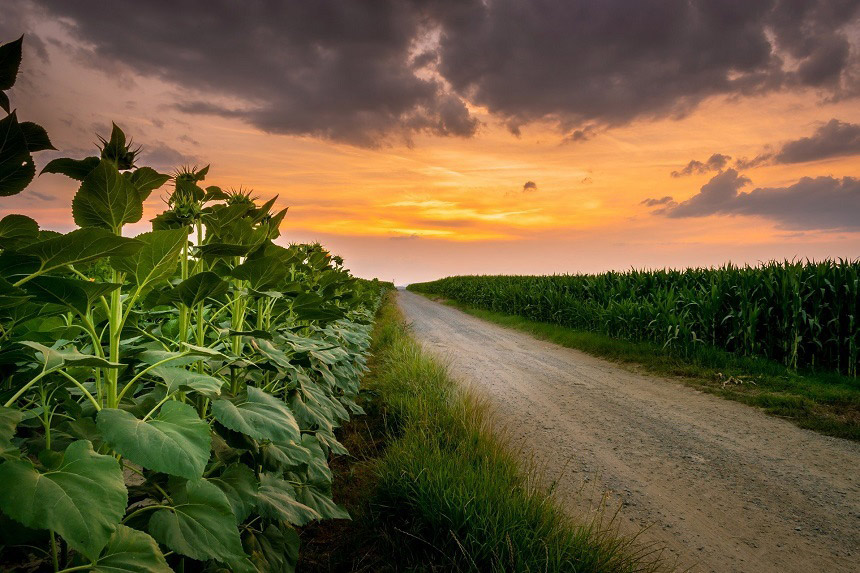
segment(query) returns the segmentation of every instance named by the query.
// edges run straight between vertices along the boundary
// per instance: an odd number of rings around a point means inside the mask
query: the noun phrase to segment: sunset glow
[[[213,77],[206,86],[196,75],[180,82],[181,65],[171,70],[148,38],[135,36],[136,25],[115,21],[131,35],[125,40],[151,59],[148,64],[112,53],[110,33],[99,36],[87,22],[86,2],[20,2],[17,16],[0,24],[4,42],[26,33],[24,66],[12,94],[22,116],[43,124],[60,153],[39,155],[37,169],[56,156],[85,156],[80,145],[108,132],[114,120],[143,147],[142,163],[168,172],[183,164],[212,165],[208,182],[227,188],[250,188],[262,199],[277,195],[279,205],[291,208],[282,228],[284,242],[318,240],[343,257],[355,274],[405,283],[453,274],[587,272],[627,268],[751,263],[776,258],[856,257],[860,250],[860,188],[856,180],[860,151],[860,107],[858,103],[858,22],[856,9],[829,32],[833,38],[846,38],[850,48],[835,84],[801,85],[787,80],[780,88],[714,89],[699,97],[678,89],[677,100],[611,116],[570,99],[570,115],[562,118],[553,107],[541,115],[520,86],[515,96],[525,103],[502,103],[457,88],[452,63],[443,60],[430,75],[442,79],[467,104],[463,111],[475,121],[473,132],[370,124],[356,136],[355,120],[344,135],[319,115],[319,127],[278,127],[296,117],[251,119],[239,113],[203,113],[189,104],[200,101],[222,110],[253,108],[271,96],[267,85],[237,87]],[[68,207],[76,188],[65,176],[43,175],[25,192],[4,202],[3,211],[26,213],[48,227],[66,231],[73,226]],[[797,185],[804,178],[831,178],[844,182],[838,192],[855,223],[827,219],[840,209],[798,215],[773,206],[771,193]],[[764,188],[767,200],[674,211],[718,175],[733,169],[739,194]],[[827,135],[828,121],[847,127],[843,148],[825,153],[789,156],[790,142]],[[189,63],[200,54],[193,46],[208,37],[198,21],[187,34]],[[142,231],[163,200],[155,195],[149,201],[150,212],[132,231]],[[536,73],[555,74],[558,69],[535,62]],[[714,154],[729,156],[721,165],[707,163]],[[431,50],[440,49],[431,36],[422,36]],[[432,16],[443,31],[448,25],[442,16]],[[784,70],[797,66],[784,53]],[[246,53],[248,67],[255,67],[254,52]],[[770,154],[756,166],[748,161]],[[511,75],[514,84],[528,79]]]

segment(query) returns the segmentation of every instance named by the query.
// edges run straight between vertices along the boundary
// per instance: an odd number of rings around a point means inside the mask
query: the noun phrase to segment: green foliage
[[[136,163],[138,150],[115,124],[109,139],[102,138],[97,157],[53,159],[42,172],[67,176],[78,188],[71,209],[79,228],[64,234],[40,230],[37,223],[24,215],[8,215],[0,221],[0,499],[1,514],[35,531],[20,543],[38,544],[54,568],[101,571],[291,570],[296,560],[297,535],[292,527],[315,519],[348,517],[331,499],[329,455],[345,452],[332,433],[355,407],[373,315],[383,289],[382,283],[356,280],[319,245],[274,245],[285,210],[273,212],[274,199],[258,206],[249,193],[229,194],[214,186],[201,187],[209,169],[185,168],[172,177]],[[14,112],[0,122],[0,197],[19,193],[34,176],[32,152],[52,147],[45,131],[34,124],[18,122]],[[122,236],[126,225],[144,217],[143,200],[172,180],[167,210],[153,218],[153,230],[132,238]],[[21,41],[0,47],[0,89],[9,89],[18,70]],[[28,553],[3,541],[0,564]],[[292,407],[301,402],[301,416]]]
[[[154,512],[149,524],[149,531],[154,538],[166,546],[177,552],[197,560],[217,559],[224,562],[234,559],[241,559],[244,555],[232,508],[224,493],[214,485],[205,480],[200,479],[183,483],[170,492],[173,502],[167,507]]]
[[[627,340],[653,342],[683,357],[705,344],[745,356],[761,356],[784,364],[789,370],[804,368],[835,371],[857,377],[860,357],[860,261],[827,261],[819,262],[773,262],[757,267],[736,267],[732,265],[712,269],[612,272],[598,275],[511,276],[464,276],[411,285],[410,290],[438,295],[482,309],[517,315],[529,319],[602,334]]]
[[[35,240],[38,237],[39,229],[37,222],[30,218],[23,215],[12,214],[4,217],[0,222],[0,248],[9,249],[23,246],[28,242]]]
[[[15,41],[0,45],[0,90],[8,90],[14,85],[22,58],[22,54],[23,36]],[[10,111],[6,108],[7,113]]]
[[[21,122],[19,126],[24,136],[27,146],[28,151],[33,152],[48,150],[57,150],[51,142],[45,129],[39,125],[32,122]]]
[[[129,460],[151,470],[189,479],[196,479],[202,476],[209,458],[211,443],[209,425],[199,417],[193,406],[176,401],[169,401],[160,408],[156,416],[148,420],[140,420],[128,411],[106,407],[97,414],[97,425],[105,440],[115,451]]]
[[[7,461],[0,465],[0,508],[4,513],[28,527],[36,529],[48,529],[59,532],[72,548],[77,549],[89,557],[96,557],[108,541],[125,512],[128,498],[120,466],[113,457],[96,453],[89,441],[81,440],[70,444],[55,465],[40,469],[26,459]]]
[[[103,137],[99,136],[100,143],[101,159],[107,161],[121,170],[125,170],[133,168],[135,159],[140,149],[132,149],[131,144],[131,140],[127,142],[125,133],[115,124],[113,124],[110,139],[106,141]]]
[[[208,480],[223,491],[232,507],[237,523],[243,523],[257,506],[257,499],[259,482],[253,470],[247,466],[240,463],[235,463],[226,468],[218,477]]]
[[[76,180],[83,181],[89,173],[95,169],[95,167],[99,165],[100,161],[98,157],[88,157],[82,160],[76,160],[68,158],[60,158],[50,161],[43,169],[40,173],[52,173],[65,175]]]
[[[48,149],[54,149],[44,128],[32,122],[19,122],[15,111],[11,109],[8,95],[4,92],[14,86],[22,58],[23,35],[19,40],[0,45],[0,106],[8,115],[0,121],[0,197],[10,196],[21,192],[35,177],[35,164],[31,153]]]
[[[58,371],[65,367],[77,366],[82,367],[119,368],[123,365],[110,362],[98,356],[83,354],[73,348],[70,350],[62,350],[55,348],[51,348],[35,342],[29,341],[21,341],[19,344],[30,348],[36,351],[35,361],[41,365],[44,373],[50,373]]]
[[[226,427],[256,439],[278,441],[299,440],[299,427],[289,408],[284,402],[261,390],[248,386],[247,391],[247,397],[237,400],[219,399],[212,403],[212,412],[216,420]]]
[[[134,238],[144,244],[134,255],[123,257],[111,257],[110,262],[112,267],[121,272],[126,273],[126,277],[141,291],[167,281],[175,275],[179,262],[179,254],[189,238],[185,229],[175,229],[173,230],[153,231],[139,235]]]
[[[267,474],[261,474],[261,484],[257,494],[257,502],[260,514],[266,517],[300,526],[321,518],[321,514],[313,508],[299,501],[293,486],[283,479]]]
[[[93,565],[90,571],[94,573],[168,573],[172,571],[157,544],[150,536],[143,532],[119,524],[103,553]]]
[[[16,428],[19,422],[23,419],[24,415],[21,411],[15,409],[0,407],[0,456],[7,452],[11,455],[14,448],[11,440],[15,433]]]
[[[19,280],[19,284],[31,279],[35,276],[108,257],[121,257],[132,256],[142,247],[142,243],[136,240],[122,237],[105,230],[96,228],[82,228],[71,232],[34,243],[20,249],[16,254],[34,258],[35,270]]]
[[[265,530],[259,533],[252,533],[245,537],[245,546],[256,569],[260,571],[267,569],[274,572],[292,572],[296,569],[292,566],[298,561],[299,547],[299,537],[293,529],[281,529],[269,525]]]
[[[178,284],[170,294],[176,298],[180,302],[188,307],[193,307],[210,298],[215,298],[220,297],[229,291],[230,285],[219,277],[216,273],[208,271],[203,271],[192,276]]]
[[[124,224],[140,221],[143,213],[143,200],[131,180],[120,173],[115,162],[103,158],[96,167],[85,177],[72,201],[72,211],[75,223],[82,227],[102,227],[110,230],[117,234]]]
[[[72,311],[84,316],[92,306],[95,300],[123,286],[116,283],[98,283],[70,278],[46,275],[42,275],[34,278],[24,285],[24,289],[31,297],[32,301],[57,304],[63,306]]]
[[[171,366],[159,366],[152,368],[151,373],[161,379],[165,383],[168,394],[172,394],[178,390],[196,392],[208,398],[214,398],[220,395],[224,380],[207,374],[202,374],[198,372],[179,367]]]
[[[35,165],[22,129],[18,121],[15,111],[0,121],[0,196],[10,196],[19,193],[31,182],[35,175]]]

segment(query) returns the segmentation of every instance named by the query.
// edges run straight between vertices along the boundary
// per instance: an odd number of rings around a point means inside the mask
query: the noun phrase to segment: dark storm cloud
[[[811,86],[832,99],[857,94],[858,56],[845,31],[857,23],[859,0],[765,0],[754,2],[699,0],[582,0],[578,1],[454,0],[382,0],[371,3],[326,1],[242,2],[215,0],[205,3],[165,1],[100,3],[81,0],[38,0],[49,12],[66,19],[83,42],[81,60],[110,70],[117,61],[140,74],[156,76],[176,84],[189,98],[182,103],[184,111],[237,117],[269,132],[308,135],[368,146],[420,132],[469,137],[478,127],[465,102],[484,107],[515,134],[522,125],[537,120],[554,121],[567,140],[585,140],[596,130],[638,119],[682,116],[711,95],[732,96]]]
[[[526,192],[531,191],[535,191],[538,189],[537,184],[533,181],[527,181],[523,186],[523,191]]]
[[[17,39],[23,34],[29,30],[28,21],[31,17],[30,11],[26,7],[22,6],[17,10],[4,5],[2,9],[2,18],[0,18],[0,44],[12,41]],[[23,49],[25,58],[30,57],[30,50],[43,61],[48,61],[47,49],[45,43],[38,35],[31,33],[27,33]],[[25,65],[19,70],[19,74],[26,75],[28,72]]]
[[[776,155],[774,161],[778,163],[794,163],[805,162],[840,156],[856,155],[860,154],[860,125],[842,122],[836,119],[832,119],[827,123],[820,127],[810,136],[786,143]]]
[[[671,176],[675,178],[695,174],[701,174],[712,171],[721,171],[727,164],[731,160],[730,156],[718,153],[714,153],[709,157],[707,161],[703,162],[696,160],[691,160],[684,168],[672,172]]]
[[[470,93],[472,101],[505,118],[509,125],[517,126],[536,119],[553,119],[568,134],[588,123],[619,125],[641,117],[681,116],[710,95],[759,93],[787,87],[812,85],[840,95],[856,92],[857,54],[850,51],[846,23],[857,20],[858,2],[854,0],[836,2],[800,0],[758,2],[663,0],[631,2],[627,0],[559,1],[494,0],[452,8],[440,17],[442,32],[439,67],[443,75],[459,93]],[[797,62],[796,68],[786,65],[786,56]]]
[[[409,2],[394,1],[366,3],[328,1],[242,2],[215,0],[205,3],[158,0],[145,2],[113,2],[107,10],[104,3],[79,0],[40,0],[47,11],[72,21],[72,32],[92,48],[82,47],[82,59],[98,66],[103,62],[119,62],[138,73],[158,77],[175,84],[188,99],[180,103],[183,112],[238,117],[268,132],[306,135],[370,146],[389,136],[404,138],[422,130],[442,135],[471,136],[478,126],[461,98],[445,89],[440,79],[418,75],[411,60],[414,44],[427,24],[422,12]]]
[[[701,188],[700,192],[688,200],[664,210],[662,214],[675,218],[698,217],[713,215],[746,215],[763,217],[773,221],[783,228],[798,230],[837,230],[860,231],[860,220],[857,216],[860,211],[860,180],[850,177],[840,179],[831,177],[802,178],[795,184],[785,187],[757,188],[749,192],[740,191],[751,181],[733,169],[728,170],[715,176]]]

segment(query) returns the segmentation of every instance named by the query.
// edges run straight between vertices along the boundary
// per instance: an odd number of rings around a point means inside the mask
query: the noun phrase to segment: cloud
[[[778,163],[798,163],[842,156],[856,155],[860,154],[860,125],[840,121],[832,118],[829,122],[816,129],[813,135],[785,143],[775,156],[774,161]]]
[[[535,191],[538,189],[537,184],[533,181],[527,181],[523,186],[523,191],[526,192],[531,191]]]
[[[509,125],[518,126],[536,120],[552,120],[567,135],[587,125],[614,126],[642,118],[681,117],[709,97],[720,95],[736,96],[811,87],[842,97],[857,93],[858,51],[849,49],[857,36],[850,36],[858,15],[858,2],[772,0],[759,2],[691,2],[687,0],[638,1],[620,0],[550,2],[539,1],[495,0],[442,6],[439,71],[458,93],[470,94],[470,101],[503,118]]]
[[[768,150],[771,146],[766,146],[766,150],[751,159],[740,158],[735,161],[734,167],[739,170],[750,169],[761,165],[798,163],[815,161],[838,157],[860,155],[860,125],[841,121],[835,118],[817,128],[812,135],[783,143],[776,152]]]
[[[28,21],[33,18],[32,7],[21,3],[15,7],[3,6],[2,18],[0,18],[0,44],[16,40],[27,31],[23,49],[25,61],[34,54],[43,62],[49,62],[46,42],[38,35],[29,31]],[[25,78],[27,74],[20,74],[18,80]]]
[[[692,160],[683,168],[679,171],[672,171],[670,176],[677,178],[694,174],[702,174],[711,171],[721,171],[727,165],[731,158],[730,156],[718,153],[713,153],[705,163],[697,160]]]
[[[733,169],[729,169],[711,178],[709,182],[702,186],[698,194],[674,207],[668,214],[672,217],[679,217],[702,216],[721,212],[722,206],[737,198],[738,190],[750,182],[750,180]]]
[[[761,165],[771,164],[774,154],[770,152],[765,152],[750,159],[744,158],[738,158],[735,162],[734,167],[738,170],[745,170],[757,167]]]
[[[596,134],[596,129],[591,124],[580,129],[575,129],[567,135],[564,139],[565,142],[583,142],[592,139]]]
[[[640,203],[640,204],[648,207],[652,207],[670,204],[674,203],[673,197],[669,196],[665,196],[659,199],[655,198],[647,198]]]
[[[36,198],[41,201],[50,202],[57,198],[48,194],[37,191],[33,189],[27,189],[27,194]]]
[[[310,136],[365,146],[378,146],[388,139],[403,141],[420,132],[467,137],[474,134],[479,124],[460,97],[446,88],[443,80],[414,67],[413,54],[428,25],[423,9],[411,2],[389,1],[369,3],[285,1],[267,1],[241,5],[231,0],[215,0],[205,3],[160,1],[112,4],[110,10],[83,0],[39,0],[48,13],[69,24],[69,31],[81,40],[81,59],[98,68],[112,61],[137,74],[156,77],[180,87],[183,99],[176,106],[185,113],[208,114],[240,119],[267,132]]]
[[[752,181],[733,169],[728,169],[714,177],[691,198],[660,213],[672,218],[702,217],[712,215],[737,215],[758,216],[774,221],[779,227],[794,230],[839,230],[860,232],[860,219],[856,216],[860,211],[860,180],[852,177],[836,178],[830,177],[802,178],[795,184],[785,187],[765,187],[746,192],[740,191]]]
[[[832,99],[854,96],[859,87],[857,38],[850,35],[858,21],[858,2],[767,0],[760,2],[691,2],[687,0],[582,0],[565,2],[502,0],[383,0],[371,3],[292,0],[238,4],[231,0],[211,0],[202,12],[198,3],[162,1],[112,3],[110,10],[87,0],[37,0],[45,19],[54,18],[80,39],[78,59],[119,77],[118,69],[174,83],[186,99],[177,104],[187,112],[237,118],[268,132],[310,136],[367,146],[408,139],[418,133],[470,138],[480,125],[469,109],[479,105],[516,134],[522,125],[541,120],[556,124],[564,139],[583,140],[597,130],[642,119],[684,116],[706,98],[812,88]]]
[[[200,163],[201,160],[197,156],[183,153],[164,143],[156,141],[152,144],[142,147],[139,160],[136,162],[140,165],[147,165],[166,173],[169,173],[182,166],[192,166]]]

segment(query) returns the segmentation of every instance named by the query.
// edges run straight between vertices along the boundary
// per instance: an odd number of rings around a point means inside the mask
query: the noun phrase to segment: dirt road
[[[620,511],[622,529],[629,533],[650,525],[640,539],[660,543],[683,565],[704,572],[831,572],[860,570],[860,444],[816,434],[737,403],[706,394],[671,380],[639,374],[600,359],[491,324],[415,294],[400,291],[399,303],[424,348],[448,361],[453,376],[489,399],[513,446],[536,458],[550,480],[557,480],[557,496],[574,513],[588,511],[590,500],[580,490],[609,491]]]

